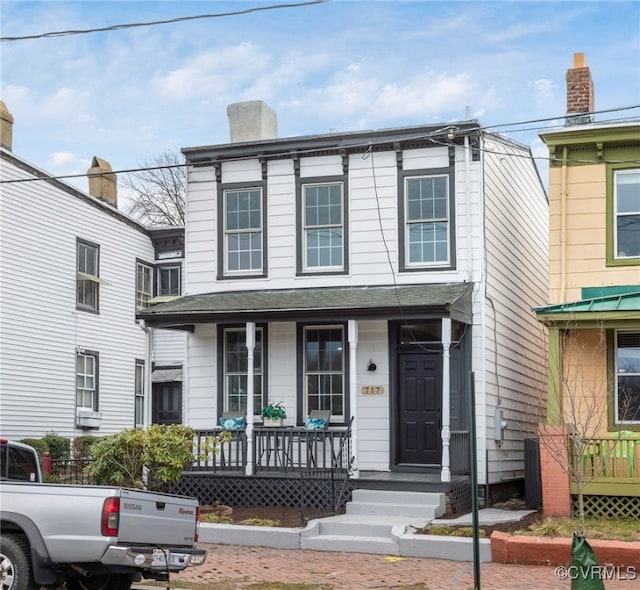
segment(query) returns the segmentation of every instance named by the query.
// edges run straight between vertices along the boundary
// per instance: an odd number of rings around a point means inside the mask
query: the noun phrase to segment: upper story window
[[[339,271],[344,268],[345,230],[343,187],[342,182],[330,182],[332,183],[302,184],[302,240],[303,272]]]
[[[97,353],[83,351],[77,353],[76,372],[76,407],[83,408],[98,411],[98,358]]]
[[[227,189],[223,191],[224,213],[224,242],[223,246],[224,258],[224,275],[254,275],[263,273],[264,230],[263,225],[263,193],[262,188]]]
[[[139,309],[147,307],[153,295],[153,269],[151,265],[138,261],[136,266],[137,270],[136,275],[136,308]]]
[[[77,240],[77,267],[76,290],[77,294],[76,303],[78,309],[97,312],[99,311],[99,246],[82,240]]]
[[[616,370],[617,376],[615,394],[615,408],[616,424],[640,424],[640,333],[636,332],[619,331],[616,335]]]
[[[404,250],[406,267],[445,266],[450,266],[451,234],[451,219],[450,208],[449,175],[434,175],[432,176],[406,177],[404,185]]]
[[[177,264],[175,265],[163,265],[157,267],[157,295],[161,297],[170,296],[176,296],[181,294],[181,265]]]
[[[614,207],[614,250],[616,259],[640,258],[640,169],[627,169],[623,170],[614,170],[613,175]]]

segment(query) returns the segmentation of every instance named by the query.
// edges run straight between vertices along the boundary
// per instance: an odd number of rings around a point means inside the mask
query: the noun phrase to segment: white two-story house
[[[537,430],[546,376],[544,335],[530,308],[545,295],[547,276],[547,198],[528,147],[483,130],[476,120],[390,129],[283,138],[276,137],[275,113],[260,100],[230,105],[231,143],[182,149],[188,164],[184,297],[139,312],[147,326],[187,330],[188,336],[184,378],[185,422],[203,431],[216,426],[223,411],[247,411],[249,424],[261,423],[260,410],[268,402],[282,402],[287,412],[286,424],[300,426],[311,410],[329,410],[332,425],[352,424],[356,476],[365,472],[434,472],[449,481],[452,438],[469,427],[469,390],[472,371],[475,387],[479,483],[484,487],[508,483],[523,477],[523,439]]]
[[[93,157],[87,193],[25,161],[12,151],[13,119],[5,104],[0,101],[2,144],[0,151],[0,414],[0,434],[13,439],[39,438],[49,432],[72,438],[87,434],[98,436],[153,422],[181,422],[182,414],[181,376],[186,340],[184,333],[150,330],[136,318],[136,311],[154,300],[164,300],[181,294],[183,247],[183,228],[148,228],[118,209],[116,177],[107,161]]]

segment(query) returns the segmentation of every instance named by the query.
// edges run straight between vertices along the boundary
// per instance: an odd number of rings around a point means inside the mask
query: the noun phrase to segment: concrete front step
[[[396,491],[361,489],[356,489],[352,495],[352,501],[346,504],[346,513],[353,515],[375,515],[425,519],[431,520],[445,513],[445,496],[441,493]]]
[[[341,535],[319,535],[321,536],[301,537],[300,542],[300,548],[321,551],[332,551],[395,555],[399,555],[399,543],[394,539]]]

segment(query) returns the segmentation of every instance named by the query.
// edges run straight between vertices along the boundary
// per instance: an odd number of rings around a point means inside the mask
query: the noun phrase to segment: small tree
[[[556,462],[574,485],[578,502],[579,535],[585,537],[585,513],[584,498],[586,486],[602,475],[616,451],[616,438],[595,448],[592,440],[600,438],[608,423],[608,393],[615,384],[606,367],[607,359],[606,330],[602,327],[589,330],[579,329],[570,323],[561,331],[559,357],[562,361],[558,379],[549,383],[561,403],[556,407],[550,405],[546,422],[540,426],[540,443],[546,447]],[[563,427],[569,440],[549,435],[552,424]],[[620,400],[620,414],[624,416],[628,410],[625,405],[625,400]],[[617,427],[615,435],[619,440],[621,429]]]
[[[196,432],[188,426],[174,424],[172,425],[153,425],[146,429],[128,429],[116,434],[104,437],[92,445],[91,454],[94,460],[87,468],[88,473],[93,476],[98,484],[119,486],[160,491],[169,491],[173,483],[179,480],[183,471],[194,463],[193,442]],[[208,437],[205,452],[217,452],[218,445],[222,439],[222,435],[218,437]]]
[[[133,203],[128,212],[141,221],[151,226],[174,225],[185,225],[185,187],[186,175],[184,161],[178,153],[168,150],[156,156],[150,161],[144,161],[139,165],[140,171],[130,173],[123,179],[123,185],[131,190]]]

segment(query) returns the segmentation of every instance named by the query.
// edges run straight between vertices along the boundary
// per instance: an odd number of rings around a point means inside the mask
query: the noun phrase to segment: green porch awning
[[[621,293],[615,293],[604,296],[584,298],[573,302],[536,307],[532,309],[539,320],[548,324],[556,324],[562,322],[597,322],[627,320],[640,320],[640,285],[637,290]]]
[[[372,319],[388,318],[447,317],[468,324],[472,321],[472,283],[435,284],[361,287],[336,287],[270,290],[255,290],[224,292],[184,296],[167,303],[160,303],[139,311],[136,317],[145,321],[148,326],[189,329],[195,324],[210,323],[231,323],[277,321],[342,321],[349,318]]]

